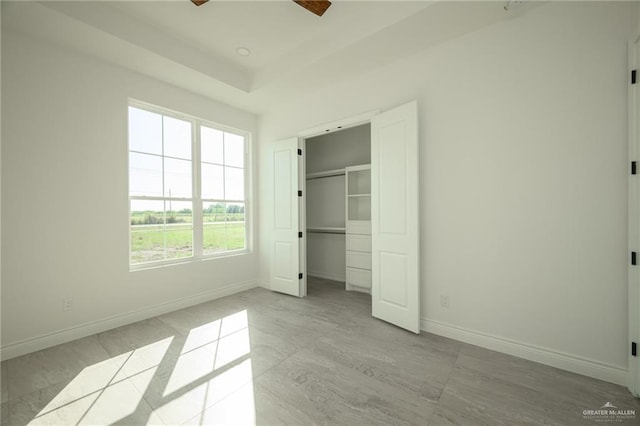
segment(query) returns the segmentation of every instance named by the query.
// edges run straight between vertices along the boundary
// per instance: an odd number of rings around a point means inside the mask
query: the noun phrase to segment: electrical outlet
[[[450,297],[446,295],[441,295],[440,298],[440,306],[446,308],[450,308]]]
[[[71,311],[73,308],[73,298],[69,297],[64,297],[62,303],[63,301],[62,306],[63,311]]]

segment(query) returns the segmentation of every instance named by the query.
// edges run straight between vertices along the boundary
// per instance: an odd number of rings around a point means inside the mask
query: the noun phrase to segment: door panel
[[[408,268],[406,255],[396,253],[380,252],[380,281],[384,283],[403,282],[407,281],[407,272]],[[394,305],[403,311],[407,309],[407,286],[397,285],[380,285],[380,302],[387,304]]]
[[[298,277],[299,271],[299,241],[298,234],[299,228],[298,195],[298,141],[296,137],[275,143],[273,154],[273,192],[274,196],[273,205],[273,211],[274,217],[273,226],[274,243],[272,249],[271,281],[270,285],[272,290],[296,296],[301,296],[300,281]]]
[[[380,129],[379,144],[379,157],[385,161],[379,161],[378,200],[380,232],[387,234],[406,234],[406,216],[398,210],[398,206],[407,206],[406,186],[402,180],[407,166],[407,154],[405,145],[392,143],[395,139],[404,140],[406,136],[405,122],[397,122]],[[398,171],[402,172],[399,176]]]
[[[372,117],[372,128],[371,154],[372,162],[372,315],[376,317],[416,333],[420,333],[419,213],[417,105],[415,101]]]

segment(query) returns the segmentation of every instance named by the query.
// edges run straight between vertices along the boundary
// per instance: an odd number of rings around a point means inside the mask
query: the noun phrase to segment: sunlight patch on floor
[[[167,397],[171,394],[201,378],[213,372],[215,356],[205,346],[187,353],[179,356],[171,373],[170,378],[164,391],[162,396]]]
[[[256,424],[256,419],[255,400],[253,383],[251,382],[234,392],[219,402],[205,410],[185,423],[185,425],[241,425],[250,426]]]
[[[247,359],[241,363],[220,373],[203,383],[174,398],[170,398],[168,402],[153,412],[167,424],[180,424],[189,420],[200,413],[246,385],[252,383],[252,371],[251,360]],[[249,386],[251,389],[251,396],[246,400],[247,405],[241,407],[241,412],[250,409],[253,411],[253,386]]]
[[[182,350],[182,354],[188,352],[200,347],[211,343],[217,341],[220,335],[220,331],[222,320],[220,319],[192,329],[189,333],[186,341]]]
[[[218,369],[250,353],[250,347],[249,330],[245,328],[222,338],[218,342],[216,355],[214,369]]]
[[[250,336],[246,309],[228,316],[191,329],[187,337],[173,336],[111,358],[87,367],[80,373],[41,410],[29,424],[33,425],[88,424],[112,424],[118,422],[155,423],[178,424],[193,420],[198,424],[216,413],[216,419],[244,424],[255,424],[255,403],[254,399]],[[159,392],[154,404],[158,408],[152,412],[143,398],[148,389]],[[219,407],[212,409],[213,405],[219,403]]]
[[[108,386],[126,362],[131,353],[127,353],[95,364],[85,368],[60,392],[51,400],[39,414],[40,415],[56,410],[82,398],[95,394],[97,398],[97,393]]]
[[[85,368],[47,404],[29,424],[33,425],[88,424],[111,424],[127,417],[135,412],[142,399],[144,392],[171,343],[173,336],[119,355]],[[136,386],[127,379],[136,376]]]
[[[129,378],[151,369],[156,369],[161,363],[174,339],[174,337],[170,337],[145,346],[128,353],[129,357],[115,378],[116,381]],[[142,393],[146,389],[140,389]]]
[[[234,332],[248,328],[248,320],[247,311],[243,310],[231,315],[226,316],[222,320],[220,335],[222,337],[234,333]]]

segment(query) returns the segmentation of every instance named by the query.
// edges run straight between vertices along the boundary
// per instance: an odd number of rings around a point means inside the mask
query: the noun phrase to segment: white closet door
[[[299,277],[299,243],[298,178],[298,141],[296,137],[275,143],[272,160],[274,178],[273,183],[273,243],[271,273],[271,290],[301,297],[302,293]]]
[[[416,333],[420,333],[419,214],[417,109],[417,102],[414,101],[373,117],[371,130],[372,188],[372,313],[374,317],[381,319]]]

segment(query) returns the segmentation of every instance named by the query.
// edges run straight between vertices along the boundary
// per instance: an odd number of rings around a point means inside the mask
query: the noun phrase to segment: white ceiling
[[[207,96],[256,113],[263,112],[274,95],[281,99],[299,90],[315,90],[423,50],[452,38],[509,17],[504,10],[505,1],[355,1],[335,0],[322,18],[310,13],[290,0],[234,1],[212,0],[198,8],[188,0],[159,1],[50,1],[8,4],[3,1],[3,24],[23,32],[27,31]],[[243,58],[235,52],[238,47],[250,48],[251,55]]]
[[[198,8],[187,0],[166,2],[131,1],[110,3],[111,7],[126,15],[133,17],[221,59],[248,71],[259,72],[283,60],[289,61],[309,49],[314,49],[316,58],[341,48],[397,22],[429,6],[431,2],[421,1],[401,2],[377,2],[335,1],[322,17],[318,17],[289,0],[277,1],[228,1],[212,0]],[[253,53],[247,57],[241,57],[234,51],[241,46],[248,47]]]

